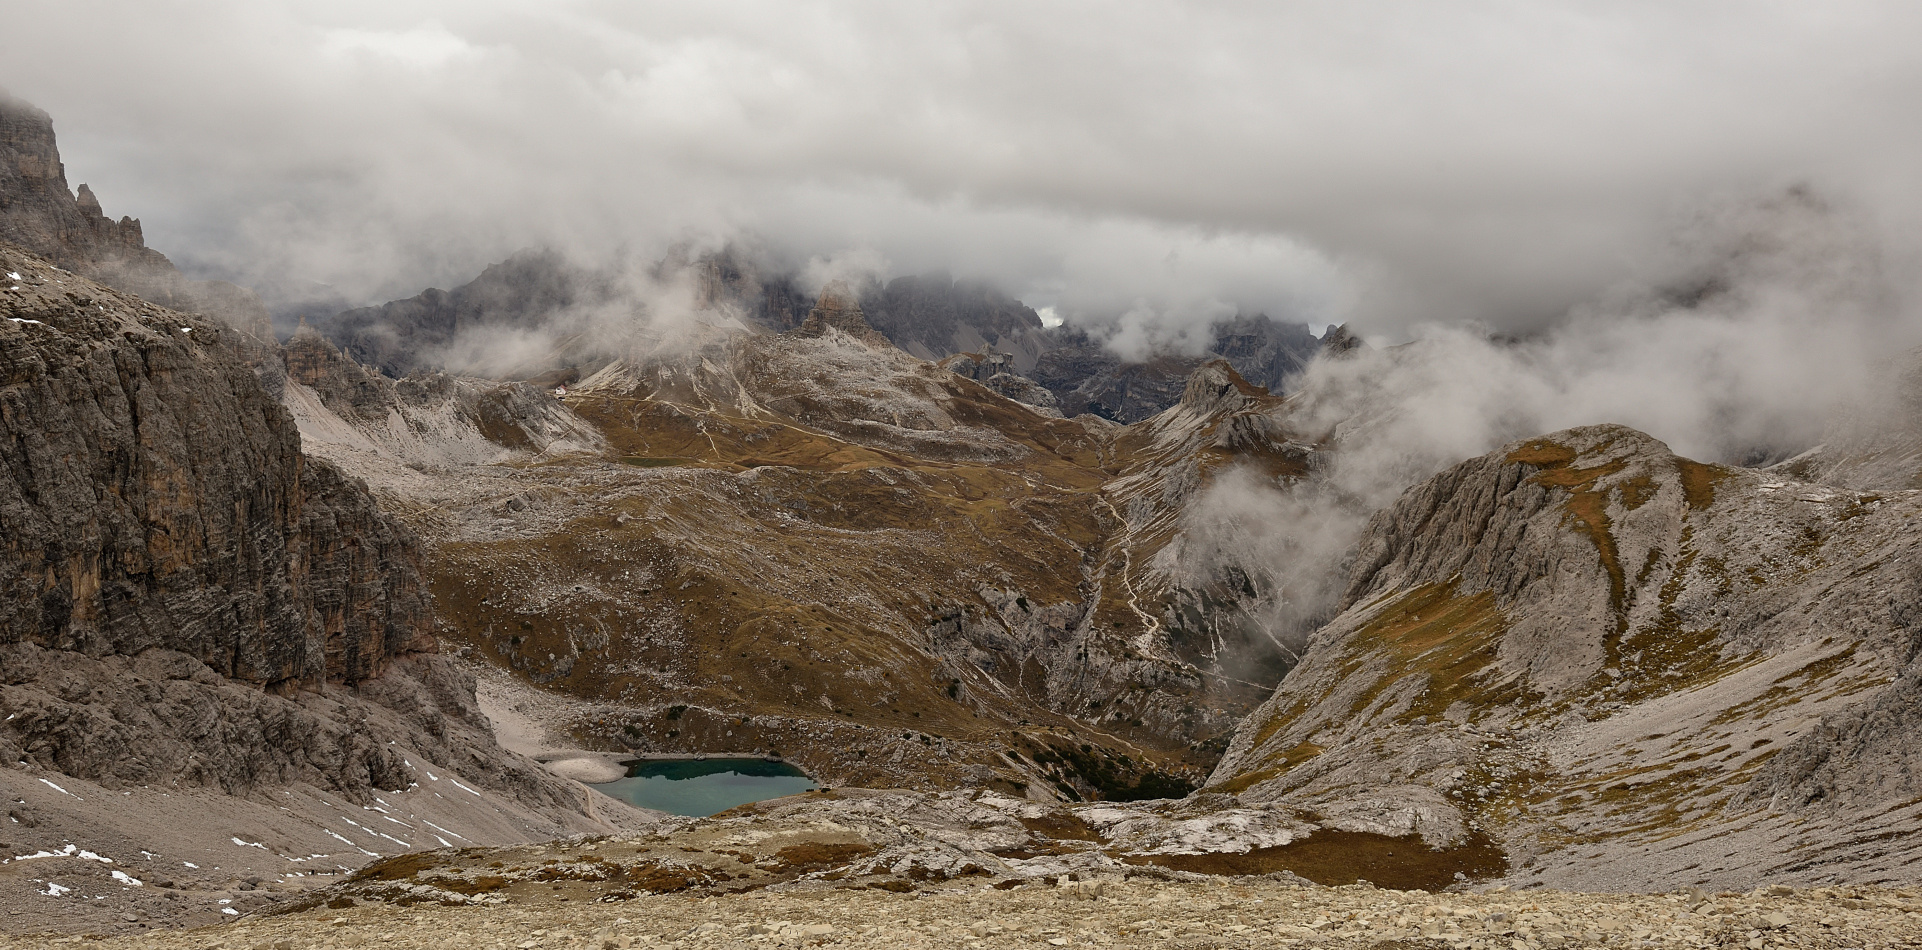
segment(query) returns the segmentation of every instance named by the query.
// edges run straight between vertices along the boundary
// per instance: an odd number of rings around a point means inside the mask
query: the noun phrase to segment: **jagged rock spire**
[[[868,324],[857,300],[845,281],[833,280],[824,287],[816,304],[802,324],[792,333],[802,337],[823,337],[831,330],[841,332],[874,346],[892,346],[891,342]]]
[[[1344,356],[1358,349],[1366,348],[1365,342],[1350,331],[1346,323],[1328,329],[1321,339],[1321,348],[1323,352],[1332,357]]]

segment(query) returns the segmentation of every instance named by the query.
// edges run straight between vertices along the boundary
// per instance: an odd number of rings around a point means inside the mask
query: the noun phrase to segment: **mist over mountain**
[[[0,97],[0,594],[0,931],[130,934],[242,919],[222,945],[583,943],[574,923],[524,934],[531,912],[621,910],[585,944],[724,946],[817,940],[873,947],[1059,933],[1048,942],[1506,946],[1906,946],[1922,847],[1922,203],[1918,13],[1891,5],[1190,6],[608,5],[78,4],[9,16]],[[669,806],[647,784],[771,770],[821,787],[760,802]],[[858,917],[994,898],[1021,918],[835,929]],[[1595,909],[1600,890],[1662,891],[1631,925]],[[835,925],[756,919],[798,894]],[[1527,910],[1492,910],[1507,887],[1529,887]],[[1873,932],[1838,911],[1888,910]]]
[[[1483,320],[1506,329],[1541,326],[1662,253],[1659,236],[1707,195],[1749,195],[1808,180],[1914,251],[1916,133],[1907,118],[1920,69],[1900,39],[1919,26],[1907,6],[1873,2],[1690,9],[1549,4],[1442,10],[1407,2],[1360,11],[1312,6],[1200,13],[1169,3],[1127,3],[1098,18],[1056,3],[1003,11],[855,4],[775,11],[725,4],[672,13],[592,4],[564,10],[415,0],[373,11],[320,13],[295,5],[210,2],[167,13],[87,0],[18,10],[5,38],[10,88],[56,113],[85,170],[189,270],[254,286],[277,305],[322,285],[363,306],[457,284],[525,246],[595,253],[624,244],[655,260],[673,243],[761,236],[793,267],[863,254],[897,277],[944,269],[985,279],[1032,306],[1166,340],[1238,309],[1316,325],[1354,321],[1392,335],[1419,321]],[[85,19],[98,68],[78,77],[58,50],[74,20]]]

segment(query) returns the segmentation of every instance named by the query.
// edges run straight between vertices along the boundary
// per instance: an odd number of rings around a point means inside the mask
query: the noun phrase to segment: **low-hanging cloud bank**
[[[989,279],[1032,304],[1113,330],[1118,349],[1189,345],[1199,325],[1235,308],[1319,323],[1355,318],[1380,333],[1469,318],[1534,330],[1596,293],[1646,250],[1661,218],[1709,190],[1744,192],[1806,177],[1898,222],[1917,220],[1922,59],[1911,55],[1922,7],[1875,2],[1701,4],[1427,3],[1238,5],[877,3],[355,2],[322,5],[231,0],[163,4],[76,0],[16,6],[0,39],[0,81],[56,115],[73,179],[93,182],[111,211],[143,217],[151,243],[203,272],[220,272],[287,298],[325,289],[361,304],[456,284],[520,247],[543,245],[591,256],[621,245],[649,257],[682,238],[757,235],[797,262],[859,250],[906,274],[939,268]]]
[[[1900,261],[1892,260],[1863,214],[1834,206],[1805,189],[1793,189],[1766,200],[1726,205],[1704,212],[1671,240],[1662,268],[1583,307],[1555,326],[1521,340],[1448,324],[1422,327],[1414,343],[1320,358],[1295,383],[1285,422],[1294,437],[1331,444],[1321,471],[1282,488],[1243,471],[1214,484],[1190,513],[1187,569],[1205,575],[1227,564],[1249,572],[1267,596],[1259,608],[1268,633],[1293,645],[1330,612],[1341,592],[1343,563],[1370,515],[1439,470],[1514,440],[1578,425],[1618,423],[1649,432],[1686,457],[1737,464],[1768,464],[1817,445],[1836,413],[1881,405],[1893,370],[1922,339],[1922,325]]]

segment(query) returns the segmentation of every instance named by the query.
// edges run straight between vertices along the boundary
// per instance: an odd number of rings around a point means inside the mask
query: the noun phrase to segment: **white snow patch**
[[[31,854],[17,856],[0,862],[2,864],[13,862],[58,857],[73,857],[109,864],[114,863],[112,859],[104,857],[89,850],[81,850],[75,845],[69,844],[64,848],[58,851],[48,851],[44,850]]]
[[[437,831],[447,834],[464,841],[470,840],[437,824],[422,818],[423,823]]]
[[[264,850],[268,850],[264,844],[245,841],[237,837],[231,837],[230,840],[235,844],[239,846],[246,846],[258,848]]]
[[[238,916],[240,912],[230,907],[224,907],[221,912],[224,914]]]
[[[119,870],[114,870],[110,872],[113,878],[124,885],[136,887],[144,886],[141,881]]]
[[[16,272],[8,272],[8,279],[15,281],[19,281],[23,279],[20,274]]]
[[[63,886],[56,883],[47,882],[47,891],[41,892],[47,896],[53,896],[58,897],[71,892],[72,888]]]
[[[5,861],[0,861],[0,864],[54,857],[65,856],[72,852],[56,852],[43,850],[32,854],[16,856]]]
[[[10,321],[21,324],[46,325],[44,322],[32,319],[12,317],[7,317]]]
[[[360,847],[350,840],[330,830],[323,829],[324,832],[362,853],[370,856],[379,857],[378,853],[370,851]]]
[[[455,785],[465,791],[478,797],[481,797],[479,793],[471,788],[450,777],[450,781]]]
[[[40,777],[39,781],[51,788],[63,794],[78,798],[77,796],[51,781]]]

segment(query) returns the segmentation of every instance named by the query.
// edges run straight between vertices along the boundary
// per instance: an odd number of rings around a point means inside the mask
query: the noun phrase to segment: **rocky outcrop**
[[[1165,353],[1140,362],[1127,362],[1081,330],[1063,326],[1048,331],[1047,345],[1028,374],[1055,393],[1064,412],[1071,415],[1085,412],[1124,423],[1140,422],[1177,403],[1191,374],[1213,360],[1224,360],[1252,384],[1277,393],[1317,355],[1319,344],[1303,325],[1282,323],[1264,315],[1239,315],[1212,326],[1212,344],[1206,352],[1196,355]]]
[[[116,221],[103,214],[102,204],[88,185],[80,184],[77,195],[69,191],[49,114],[0,90],[0,241],[13,243],[62,267],[169,308],[206,314],[247,335],[228,342],[248,354],[250,364],[262,362],[258,344],[273,342],[271,319],[263,303],[252,292],[223,281],[194,281],[184,277],[164,255],[145,246],[140,221],[125,216]]]
[[[502,382],[432,373],[393,380],[354,362],[311,328],[302,326],[280,350],[285,380],[279,398],[292,412],[307,445],[323,454],[339,450],[371,452],[402,464],[439,466],[504,460],[531,455],[600,450],[605,442],[592,426],[574,415],[552,392],[521,382]]]
[[[229,329],[101,286],[11,248],[0,248],[0,488],[0,759],[104,783],[212,785],[233,792],[299,781],[355,799],[415,782],[414,754],[542,808],[578,808],[578,795],[497,748],[474,704],[471,682],[438,655],[412,532],[377,509],[365,488],[327,463],[302,456],[294,422],[220,340]]]
[[[1024,377],[1048,345],[1040,316],[1031,308],[990,285],[977,281],[956,281],[944,272],[894,278],[883,287],[876,284],[860,301],[869,323],[897,346],[921,358],[936,361],[952,354],[989,351],[1007,354],[1011,360],[1006,371]]]
[[[411,298],[344,312],[316,322],[316,329],[356,361],[396,378],[419,372],[473,370],[452,348],[467,334],[500,331],[537,333],[554,327],[575,312],[614,305],[619,296],[614,275],[576,266],[553,250],[529,250],[488,267],[472,281],[450,291],[431,288]],[[483,367],[502,377],[519,378],[558,368],[556,354],[539,353],[518,364]]]
[[[16,253],[4,254],[5,269],[21,275],[20,291],[7,291],[6,414],[5,540],[0,569],[8,572],[0,612],[11,641],[105,656],[165,647],[199,658],[229,679],[287,689],[366,679],[402,653],[432,647],[406,530],[384,519],[328,465],[303,459],[292,421],[218,344],[222,328],[119,294]]]
[[[171,267],[165,257],[145,247],[140,222],[126,216],[116,221],[105,216],[98,199],[86,183],[79,186],[78,195],[70,192],[57,148],[50,115],[0,90],[0,240],[25,247],[69,269],[79,270],[93,265],[116,264],[137,269]]]
[[[1209,784],[1221,792],[1324,809],[1363,796],[1433,794],[1465,829],[1491,833],[1517,858],[1516,880],[1598,887],[1736,884],[1773,876],[1882,875],[1922,854],[1916,803],[1916,652],[1922,549],[1909,526],[1922,512],[1922,496],[1844,491],[1676,457],[1646,434],[1599,425],[1522,441],[1437,474],[1376,515],[1353,554],[1340,614],[1318,631],[1268,704],[1247,719]]]
[[[790,332],[796,336],[806,338],[821,338],[831,331],[843,334],[872,346],[891,347],[893,343],[869,325],[858,302],[844,281],[833,281],[824,287],[815,306],[799,327]]]
[[[1367,346],[1365,342],[1351,332],[1347,325],[1343,324],[1328,329],[1320,340],[1320,351],[1332,357],[1340,357]]]
[[[1005,397],[1035,408],[1046,414],[1060,415],[1058,401],[1053,393],[1038,383],[1014,371],[1015,360],[1012,354],[990,351],[979,353],[965,353],[939,360],[938,364],[941,368],[981,383],[991,390]]]

